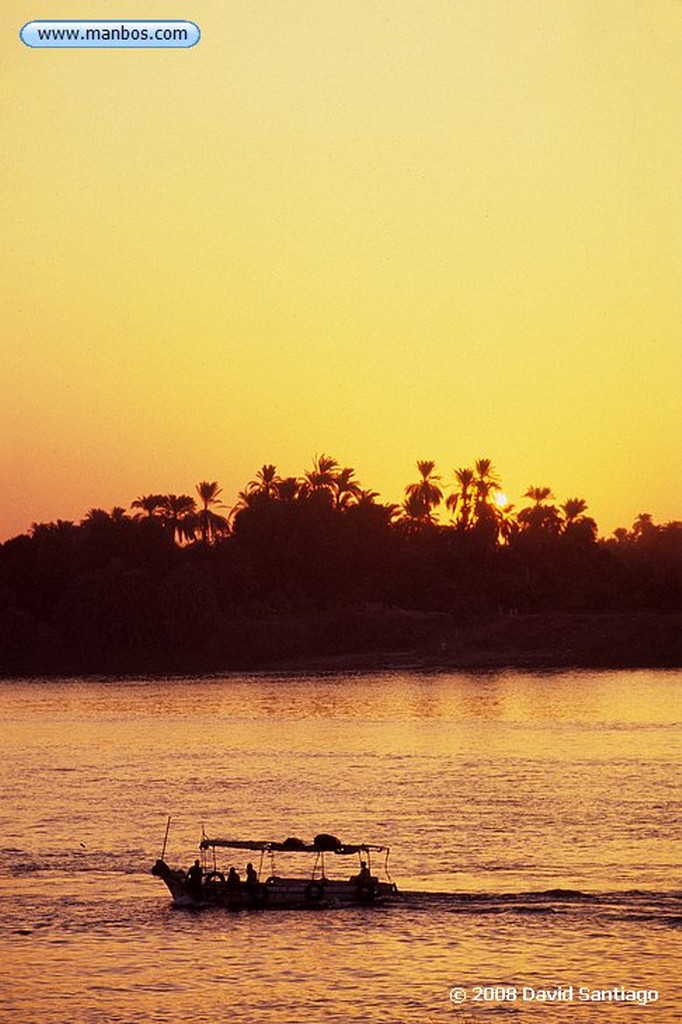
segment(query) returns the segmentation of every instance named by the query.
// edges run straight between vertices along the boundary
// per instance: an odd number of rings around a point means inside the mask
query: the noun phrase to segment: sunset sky
[[[4,0],[2,43],[2,380],[0,540],[26,530],[34,520],[80,519],[91,505],[109,508],[150,492],[193,493],[197,480],[219,480],[227,505],[263,462],[274,462],[283,475],[298,474],[321,452],[329,452],[387,500],[399,501],[419,459],[434,459],[444,479],[479,456],[491,458],[517,508],[528,485],[550,485],[558,500],[584,496],[604,535],[648,510],[658,522],[680,517],[680,325],[682,209],[682,4],[673,0],[301,0],[58,2]],[[202,28],[201,42],[188,50],[41,50],[24,47],[17,33],[29,18],[191,18]]]

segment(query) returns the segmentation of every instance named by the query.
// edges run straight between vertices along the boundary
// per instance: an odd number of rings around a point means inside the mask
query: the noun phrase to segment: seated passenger
[[[350,881],[359,884],[370,883],[372,879],[371,873],[366,861],[361,861],[361,865],[360,872],[356,875],[351,877]]]
[[[226,882],[228,887],[234,889],[238,888],[240,884],[240,877],[234,866],[230,866]]]
[[[255,886],[258,882],[258,875],[251,862],[246,865],[246,884],[249,886]]]

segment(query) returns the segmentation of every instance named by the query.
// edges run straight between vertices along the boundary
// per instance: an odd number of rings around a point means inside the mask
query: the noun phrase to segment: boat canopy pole
[[[163,843],[161,855],[160,859],[163,861],[165,859],[165,855],[167,843],[171,821],[171,817],[172,816],[168,815],[166,826],[165,834]]]

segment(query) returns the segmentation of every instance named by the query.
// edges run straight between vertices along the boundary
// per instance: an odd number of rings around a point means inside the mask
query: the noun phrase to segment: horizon
[[[222,11],[206,0],[189,0],[181,14],[201,27],[201,41],[190,50],[32,50],[18,40],[26,5],[10,0],[2,51],[12,103],[6,108],[3,270],[4,394],[1,450],[0,541],[28,532],[32,523],[81,519],[91,506],[107,509],[146,493],[190,493],[199,479],[219,480],[227,507],[265,461],[298,476],[318,452],[328,452],[389,503],[401,503],[418,459],[433,459],[445,484],[455,468],[489,456],[516,511],[528,486],[549,486],[558,502],[583,497],[604,538],[648,512],[658,524],[680,519],[679,426],[682,152],[677,144],[682,74],[678,52],[682,7],[675,3],[506,3],[486,0],[473,5],[395,0],[272,3],[263,11],[241,1]],[[85,4],[46,0],[33,16],[90,17]],[[168,17],[166,0],[127,0],[126,17]]]

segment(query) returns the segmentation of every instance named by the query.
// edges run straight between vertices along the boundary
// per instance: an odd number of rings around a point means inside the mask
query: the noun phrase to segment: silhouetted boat
[[[391,880],[388,871],[389,847],[364,843],[346,844],[329,834],[319,834],[310,844],[293,837],[282,842],[237,840],[202,836],[199,849],[201,857],[198,867],[191,870],[171,869],[164,859],[165,849],[152,868],[152,874],[162,878],[177,906],[191,907],[211,905],[233,909],[324,908],[348,905],[370,905],[386,902],[397,895],[397,887]],[[218,850],[248,851],[258,855],[258,864],[252,867],[249,880],[242,880],[218,864]],[[336,877],[340,872],[332,872],[331,878],[326,870],[353,856],[358,857],[358,871],[343,877]],[[312,866],[294,873],[279,873],[279,861],[301,865],[306,858]],[[373,873],[372,854],[384,854],[381,876]]]

